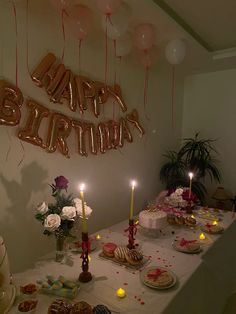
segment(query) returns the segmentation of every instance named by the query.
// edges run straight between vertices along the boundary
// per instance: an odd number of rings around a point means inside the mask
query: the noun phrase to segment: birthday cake
[[[160,210],[154,209],[156,208],[152,208],[150,209],[144,210],[139,213],[139,224],[143,227],[149,229],[157,229],[159,230],[166,226],[167,218],[167,214],[164,212]]]

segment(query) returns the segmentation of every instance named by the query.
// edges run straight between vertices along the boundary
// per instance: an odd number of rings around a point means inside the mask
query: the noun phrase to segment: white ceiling
[[[236,46],[236,0],[202,0],[196,1],[192,0],[164,0],[191,28],[201,36],[204,41],[206,41],[213,51],[217,50],[228,49]],[[158,0],[156,1],[158,5]]]

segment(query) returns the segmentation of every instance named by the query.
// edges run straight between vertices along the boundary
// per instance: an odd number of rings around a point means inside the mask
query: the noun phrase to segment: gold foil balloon
[[[124,118],[120,118],[120,128],[124,129],[123,130],[123,138],[129,142],[129,143],[133,142],[133,138],[130,130],[128,126],[127,122]]]
[[[77,97],[77,102],[80,109],[80,112],[83,113],[83,111],[87,109],[87,107],[85,95],[85,87],[87,86],[89,88],[91,87],[87,85],[85,85],[83,77],[75,76],[75,81]]]
[[[66,70],[64,65],[62,64],[60,64],[57,69],[56,73],[54,77],[48,86],[47,91],[48,94],[51,95],[55,92],[57,88],[60,83],[60,82],[65,74]]]
[[[55,103],[62,103],[62,98],[64,90],[65,91],[69,84],[70,76],[70,71],[68,70],[67,69],[64,75],[61,80],[60,80],[58,85],[56,89],[53,93],[50,100],[54,102]]]
[[[42,60],[40,63],[33,72],[32,74],[32,78],[35,83],[39,86],[41,87],[42,85],[43,78],[46,73],[50,68],[56,60],[56,56],[51,53],[48,53]]]
[[[113,120],[109,120],[111,121],[108,121],[108,125],[110,132],[111,141],[112,145],[112,148],[116,149],[119,145],[119,134],[120,124],[117,122]]]
[[[88,123],[87,121],[86,126],[86,131],[88,132],[89,142],[90,152],[95,155],[97,154],[97,148],[96,133],[96,129],[94,124],[92,123]]]
[[[122,111],[125,112],[127,111],[127,107],[122,97],[121,93],[121,89],[119,85],[117,84],[115,84],[114,88],[113,88],[109,86],[108,88],[108,92],[115,98],[119,105]]]
[[[27,105],[29,109],[29,114],[25,127],[18,132],[18,138],[31,144],[45,148],[45,146],[42,139],[38,134],[42,119],[49,116],[50,112],[48,109],[32,100],[27,100]]]
[[[64,115],[59,113],[53,113],[51,117],[50,122],[48,133],[47,142],[47,147],[46,147],[48,152],[51,153],[55,152],[57,148],[58,148],[61,153],[65,156],[69,158],[69,151],[68,146],[66,140],[70,134],[72,124],[70,119]]]
[[[78,148],[78,152],[81,156],[85,156],[87,157],[86,145],[85,140],[85,127],[83,122],[75,120],[73,120],[72,123],[72,125],[75,130],[77,134]]]
[[[107,137],[106,139],[105,128],[105,124],[103,123],[99,123],[98,126],[98,139],[99,149],[101,153],[105,153],[106,151],[106,141]]]
[[[43,77],[42,82],[43,87],[47,90],[48,87],[51,82],[54,78],[57,72],[58,67],[59,65],[57,61],[53,64],[52,64],[48,71],[47,71]]]
[[[20,90],[20,89],[9,83],[3,80],[0,80],[0,125],[3,124],[1,125],[15,126],[19,124],[21,116],[21,112],[20,109],[23,103],[23,96]]]
[[[136,109],[135,108],[132,112],[126,115],[126,120],[133,124],[134,124],[134,125],[139,131],[142,137],[145,133],[145,132],[139,121],[139,117],[138,113]]]

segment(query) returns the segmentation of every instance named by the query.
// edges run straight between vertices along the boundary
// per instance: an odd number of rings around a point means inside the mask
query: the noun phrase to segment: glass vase
[[[65,236],[61,235],[56,235],[56,252],[55,261],[59,263],[63,262],[63,261],[65,257],[66,252],[65,251],[65,238],[66,240]]]

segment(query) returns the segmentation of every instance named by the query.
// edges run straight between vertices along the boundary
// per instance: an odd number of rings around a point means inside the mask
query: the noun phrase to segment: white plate
[[[179,242],[175,240],[172,244],[172,246],[175,250],[183,253],[192,254],[196,254],[202,251],[202,249],[200,245],[199,249],[193,251],[189,250],[185,247],[184,246],[182,250],[179,246],[176,246],[176,242]]]
[[[169,269],[157,266],[151,266],[144,269],[140,272],[140,278],[143,284],[151,288],[159,290],[164,290],[168,289],[172,287],[176,284],[177,280],[177,276],[171,271]],[[145,281],[145,276],[148,271],[158,269],[164,270],[170,274],[171,275],[173,279],[172,283],[168,286],[162,287],[155,286]]]
[[[216,232],[209,231],[211,230],[209,229],[204,225],[201,227],[202,231],[203,231],[207,233],[215,235],[213,234],[220,234],[224,232],[224,228],[221,226],[219,226],[223,228],[222,229]]]
[[[7,314],[10,310],[14,302],[16,295],[16,287],[12,284],[4,288],[5,297],[1,300],[0,301],[3,307],[2,308],[0,304],[0,312],[4,314]]]

